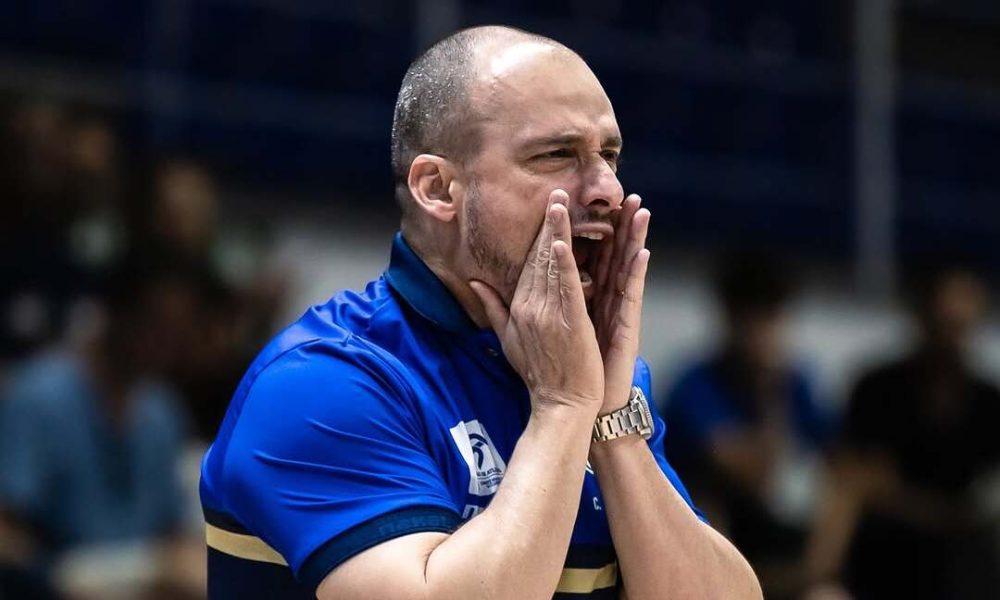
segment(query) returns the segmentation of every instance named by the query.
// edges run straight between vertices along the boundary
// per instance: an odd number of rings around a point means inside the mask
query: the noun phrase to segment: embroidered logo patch
[[[467,464],[470,474],[469,493],[473,495],[484,496],[495,494],[506,470],[506,464],[495,448],[487,432],[477,420],[473,420],[459,423],[449,430],[461,455]]]

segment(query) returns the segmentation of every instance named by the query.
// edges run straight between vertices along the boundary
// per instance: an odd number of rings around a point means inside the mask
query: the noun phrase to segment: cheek
[[[538,230],[543,218],[546,205],[548,192],[536,187],[506,185],[482,188],[478,200],[481,225],[495,240],[506,248],[515,248],[523,246],[526,239],[530,245]]]

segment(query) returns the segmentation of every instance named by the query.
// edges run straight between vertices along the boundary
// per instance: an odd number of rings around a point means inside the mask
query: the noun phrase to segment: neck
[[[486,328],[490,325],[482,304],[476,294],[469,285],[467,278],[458,275],[453,265],[453,261],[448,258],[458,256],[457,244],[450,243],[445,236],[430,236],[413,235],[412,231],[404,227],[403,235],[407,242],[413,250],[446,287],[476,326],[480,328]]]

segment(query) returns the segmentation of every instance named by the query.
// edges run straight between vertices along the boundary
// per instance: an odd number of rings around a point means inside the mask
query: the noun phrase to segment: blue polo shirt
[[[486,508],[496,492],[531,411],[527,387],[505,359],[494,332],[477,328],[447,289],[397,233],[388,270],[360,293],[346,291],[309,311],[272,341],[253,362],[235,393],[216,440],[207,453],[202,466],[201,497],[207,521],[210,598],[313,598],[317,586],[330,571],[357,553],[398,536],[427,531],[451,532]],[[581,493],[579,510],[557,598],[616,598],[619,581],[616,558],[596,477],[588,470]],[[662,454],[664,425],[657,415],[655,432],[649,443],[663,472],[690,505],[690,497]],[[634,382],[650,395],[650,380],[647,365],[639,360]]]

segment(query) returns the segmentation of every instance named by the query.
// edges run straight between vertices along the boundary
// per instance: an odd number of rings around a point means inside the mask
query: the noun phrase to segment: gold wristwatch
[[[593,428],[592,441],[596,443],[603,442],[634,434],[641,435],[644,440],[648,440],[653,434],[653,420],[646,397],[638,386],[632,386],[630,393],[628,403],[625,407],[599,417],[595,421]]]

